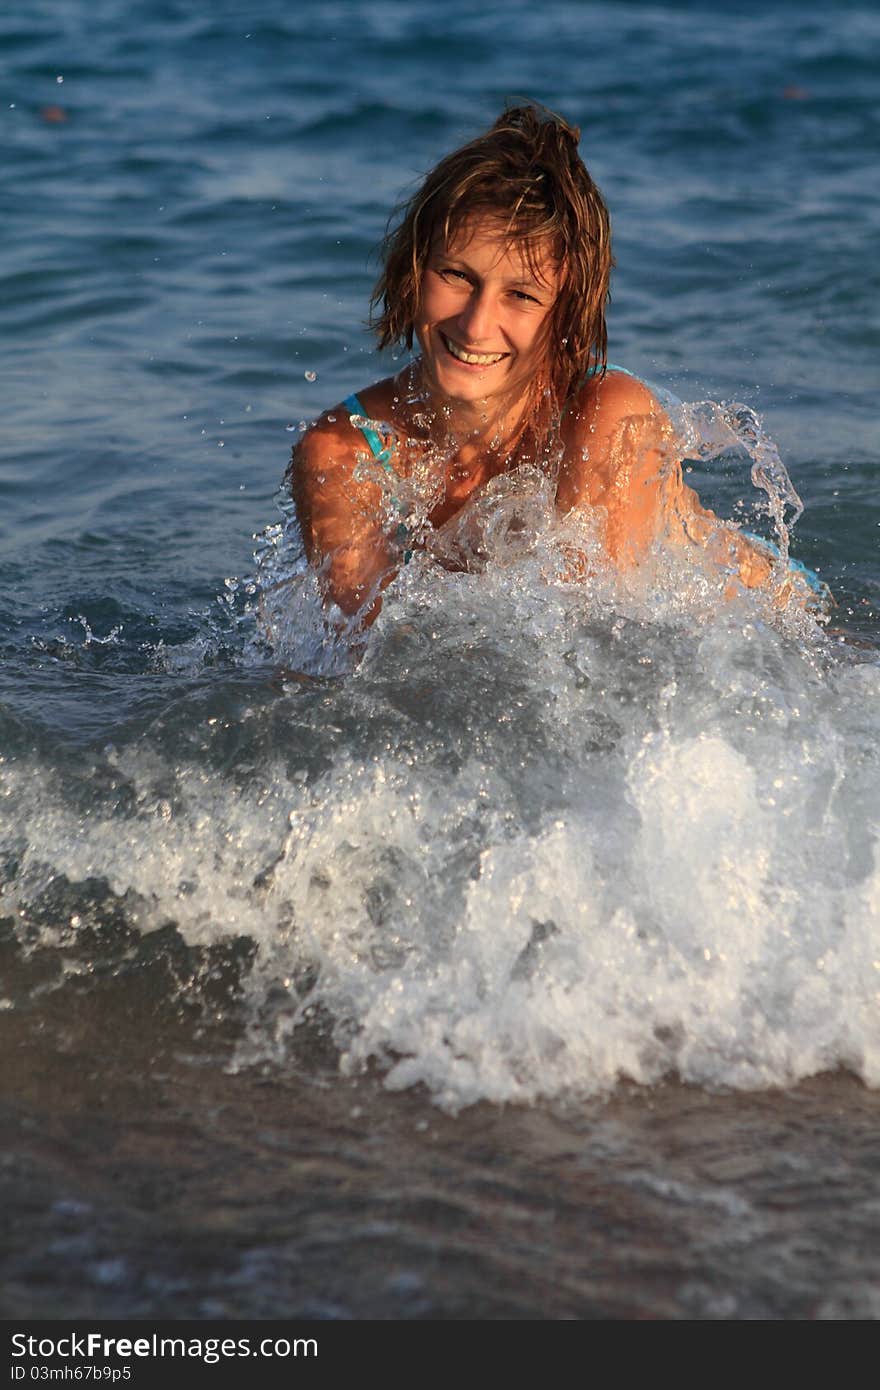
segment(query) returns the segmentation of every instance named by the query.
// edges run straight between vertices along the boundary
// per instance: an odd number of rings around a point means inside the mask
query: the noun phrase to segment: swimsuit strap
[[[343,404],[351,416],[359,417],[360,422],[355,427],[360,430],[370,447],[372,454],[389,472],[393,472],[390,461],[392,451],[390,447],[384,446],[378,433],[369,422],[370,417],[356,394],[352,393],[345,400]]]
[[[606,370],[620,372],[636,380],[643,380],[636,374],[617,364],[606,362]],[[585,372],[584,381],[596,374],[598,370],[598,364],[595,364]]]
[[[801,561],[788,556],[786,565],[790,573],[801,578],[821,601],[825,601],[831,598],[831,591],[828,585],[811,569]],[[779,546],[774,542],[743,529],[740,534],[771,559],[781,560],[781,552]]]

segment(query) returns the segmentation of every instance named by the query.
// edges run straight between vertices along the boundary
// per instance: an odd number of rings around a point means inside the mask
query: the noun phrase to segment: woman
[[[551,481],[560,512],[590,518],[612,563],[625,568],[643,562],[656,539],[701,545],[749,587],[765,583],[772,572],[769,560],[735,530],[720,526],[683,484],[668,420],[650,390],[629,372],[607,365],[605,311],[613,262],[608,209],[578,154],[579,131],[552,113],[531,105],[506,110],[489,131],[442,160],[408,204],[398,227],[387,240],[385,263],[372,300],[380,347],[417,341],[420,354],[404,371],[376,383],[319,418],[293,452],[292,486],[306,550],[329,599],[356,622],[371,622],[381,606],[381,592],[416,548],[427,548],[450,567],[467,563],[465,547],[440,543],[499,476],[524,468],[540,469]]]

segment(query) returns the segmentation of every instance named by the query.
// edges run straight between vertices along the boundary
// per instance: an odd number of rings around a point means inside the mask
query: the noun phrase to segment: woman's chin
[[[457,364],[453,365],[443,364],[434,366],[428,372],[428,379],[443,396],[462,402],[479,402],[497,394],[505,389],[503,375],[493,368],[483,369],[475,369]]]

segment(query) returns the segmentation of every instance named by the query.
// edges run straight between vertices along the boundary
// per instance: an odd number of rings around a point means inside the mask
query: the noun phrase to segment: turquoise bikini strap
[[[356,394],[350,394],[343,403],[349,414],[364,418],[365,422],[357,425],[370,447],[373,454],[377,459],[388,471],[392,471],[390,461],[391,450],[383,445],[380,437],[377,432],[370,424],[366,423],[369,417],[361,402]]]
[[[636,380],[643,380],[637,374],[617,364],[610,362],[606,362],[606,370],[622,373]],[[593,365],[585,374],[585,380],[590,377],[596,374],[598,370],[598,365]]]
[[[821,598],[829,598],[831,592],[828,585],[812,570],[799,560],[788,557],[788,568],[791,573],[800,576],[809,586],[814,593]],[[762,550],[776,560],[781,559],[781,551],[776,543],[747,531],[743,530],[740,534],[751,542],[757,549]]]

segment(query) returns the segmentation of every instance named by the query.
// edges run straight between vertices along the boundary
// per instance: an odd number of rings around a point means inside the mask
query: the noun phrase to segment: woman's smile
[[[510,354],[504,352],[492,353],[488,354],[467,347],[455,341],[440,330],[440,336],[446,349],[457,362],[472,367],[484,368],[495,365]]]

